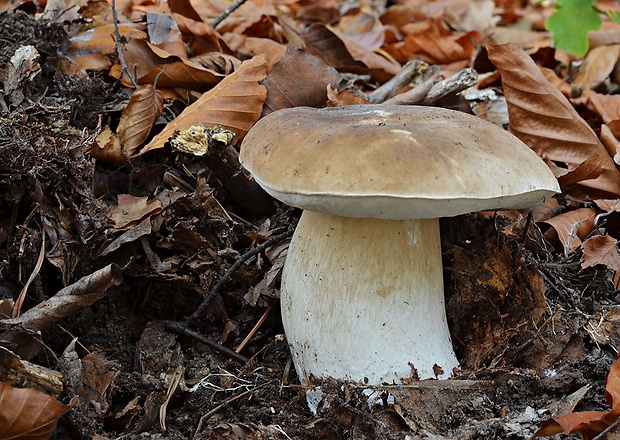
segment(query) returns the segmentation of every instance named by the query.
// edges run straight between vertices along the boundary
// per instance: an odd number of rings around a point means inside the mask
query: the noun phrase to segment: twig
[[[277,302],[277,300],[273,300],[272,302],[265,311],[261,317],[252,329],[237,348],[234,352],[240,353],[245,346],[258,330],[265,320],[270,313]]]
[[[217,26],[233,12],[246,2],[248,0],[237,0],[235,3],[230,6],[222,13],[212,21],[211,25],[213,29],[217,28]]]
[[[454,75],[440,82],[433,87],[421,104],[425,105],[429,105],[449,96],[452,96],[476,84],[478,80],[478,74],[473,68],[467,68],[460,71]]]
[[[122,67],[121,72],[121,78],[124,72],[128,77],[136,89],[139,87],[139,86],[131,73],[128,68],[123,54],[123,50],[120,43],[121,36],[119,31],[117,11],[115,5],[115,0],[112,0],[111,6],[115,33],[115,44],[117,52],[118,57]]]
[[[167,321],[164,326],[168,330],[191,337],[197,341],[202,343],[217,351],[242,364],[245,364],[250,360],[246,357],[237,353],[233,350],[217,343],[192,330],[183,322]]]
[[[373,103],[380,103],[385,101],[396,93],[401,88],[408,85],[415,76],[419,75],[429,69],[429,65],[421,60],[413,60],[408,62],[407,62],[397,74],[389,80],[367,95],[368,100]]]
[[[615,428],[620,424],[620,418],[618,418],[618,419],[599,434],[591,440],[603,440],[606,436],[607,432],[608,433]]]
[[[435,74],[429,79],[406,92],[394,96],[385,101],[385,104],[408,105],[416,104],[422,101],[428,94],[432,88],[436,85],[439,74]]]
[[[23,287],[13,307],[12,312],[12,318],[15,318],[19,316],[28,289],[30,285],[38,275],[42,266],[45,254],[45,232],[42,227],[42,241],[40,250],[38,258],[34,268],[27,281]]]
[[[205,315],[211,303],[220,293],[237,269],[251,258],[256,255],[262,252],[273,245],[287,238],[292,235],[293,231],[291,230],[273,237],[242,255],[227,271],[218,282],[196,310],[185,322],[186,327],[191,327]]]
[[[194,439],[198,438],[198,435],[204,423],[215,414],[229,404],[249,394],[267,386],[270,383],[265,383],[254,388],[243,392],[239,394],[228,399],[201,417],[195,432]]]

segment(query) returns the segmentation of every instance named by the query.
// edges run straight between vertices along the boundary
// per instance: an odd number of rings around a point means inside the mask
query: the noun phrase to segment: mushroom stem
[[[384,383],[399,383],[408,378],[449,378],[458,363],[452,347],[445,313],[442,265],[438,219],[408,220],[392,220],[348,218],[305,210],[302,215],[290,246],[283,274],[281,301],[283,322],[299,378],[305,386],[314,378],[333,378],[363,382],[373,385]]]

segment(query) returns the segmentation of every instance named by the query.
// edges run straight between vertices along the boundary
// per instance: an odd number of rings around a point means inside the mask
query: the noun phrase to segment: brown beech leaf
[[[507,102],[510,120],[510,131],[522,140],[542,157],[556,163],[555,174],[559,176],[575,169],[581,164],[589,160],[600,163],[600,169],[589,176],[582,176],[583,180],[570,186],[570,194],[579,197],[602,198],[612,198],[620,196],[620,175],[612,159],[591,128],[579,115],[570,103],[544,76],[531,58],[514,44],[487,46],[489,58],[500,72]]]
[[[65,55],[71,56],[73,53],[78,54],[98,53],[104,55],[109,55],[116,52],[115,40],[114,39],[115,32],[113,24],[107,24],[78,34],[70,38],[70,45],[68,53]],[[124,40],[142,39],[147,38],[147,34],[143,30],[137,29],[135,25],[119,24],[119,33]]]
[[[123,110],[117,130],[121,145],[127,155],[132,156],[142,146],[163,110],[163,96],[151,85],[146,85],[140,87],[134,91],[125,109]]]
[[[582,257],[582,268],[591,267],[600,264],[616,271],[620,270],[620,256],[617,249],[617,240],[607,235],[603,236],[598,235],[588,239],[582,243],[583,256]]]
[[[370,74],[377,80],[381,82],[387,81],[400,71],[400,65],[390,61],[378,54],[370,51],[349,38],[323,24],[313,23],[301,35],[306,45],[308,52],[324,60],[329,65],[339,70],[362,74]]]
[[[119,165],[123,165],[130,166],[130,161],[122,147],[119,137],[113,132],[109,126],[107,126],[96,136],[95,140],[91,146],[91,154],[94,159],[104,162],[113,163]]]
[[[617,62],[620,55],[620,45],[615,45],[601,46],[590,50],[590,51],[583,61],[576,74],[572,82],[573,87],[577,88],[581,91],[585,89],[594,89],[603,83],[603,82],[612,72]]]
[[[612,365],[606,381],[606,386],[605,399],[610,407],[610,412],[594,411],[572,413],[550,419],[543,422],[540,429],[535,433],[533,437],[540,437],[563,433],[565,434],[576,433],[580,433],[585,440],[590,440],[597,436],[616,421],[620,415],[620,360],[616,360]]]
[[[75,312],[93,304],[105,296],[108,289],[114,286],[118,286],[123,280],[122,269],[115,264],[111,264],[79,279],[71,285],[60,290],[55,295],[31,308],[16,318],[0,320],[0,330],[5,328],[12,329],[25,329],[39,331],[44,329]],[[5,342],[8,338],[3,333],[2,338]]]
[[[146,19],[147,29],[149,37],[148,41],[169,53],[176,55],[182,58],[187,58],[187,51],[179,29],[173,17],[169,14],[155,13],[146,13]]]
[[[153,84],[157,78],[157,86],[164,88],[181,88],[203,92],[210,89],[215,85],[220,82],[224,75],[205,68],[199,64],[170,53],[144,40],[134,39],[126,45],[127,50],[125,57],[127,65],[135,67],[135,74],[137,82]],[[122,79],[126,85],[132,86],[125,74]],[[111,74],[118,75],[117,71],[112,71]]]
[[[600,115],[604,123],[608,124],[616,120],[620,120],[620,95],[609,95],[596,93],[592,93],[589,98],[588,107]]]
[[[172,121],[139,152],[143,154],[153,149],[162,148],[175,131],[184,130],[202,123],[209,126],[219,124],[236,133],[236,139],[240,140],[260,117],[266,96],[266,88],[258,83],[267,76],[265,58],[262,54],[245,61],[237,71],[227,77],[211,90],[203,95],[195,102],[184,110],[177,118]]]
[[[138,197],[127,194],[118,194],[118,204],[110,209],[107,216],[114,224],[115,229],[120,230],[124,230],[136,225],[146,218],[161,212],[162,208],[162,202],[156,198],[150,200],[145,196]]]
[[[46,394],[31,388],[14,388],[9,382],[2,382],[0,386],[0,439],[16,439],[45,440],[50,437],[57,425],[59,418],[64,414],[71,410],[77,401],[77,396],[67,405],[61,403],[52,397]]]
[[[268,75],[262,83],[267,89],[267,96],[262,116],[281,109],[299,106],[320,107],[324,106],[327,100],[327,85],[337,87],[341,79],[340,74],[333,68],[327,65],[323,60],[293,46],[290,44],[285,54],[272,68]]]
[[[577,248],[585,237],[593,231],[595,227],[594,220],[597,214],[596,210],[589,208],[580,208],[554,217],[544,221],[554,228],[564,248],[564,252],[566,256]]]

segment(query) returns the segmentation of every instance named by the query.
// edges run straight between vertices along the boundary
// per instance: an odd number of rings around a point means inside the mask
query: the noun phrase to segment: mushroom
[[[490,209],[514,209],[531,207],[560,191],[557,181],[545,162],[521,141],[500,127],[471,115],[441,108],[386,105],[360,105],[320,109],[300,107],[277,111],[259,120],[246,136],[241,146],[240,159],[260,186],[279,201],[304,209],[290,245],[282,276],[281,305],[283,324],[301,384],[328,377],[371,384],[398,383],[411,378],[448,378],[459,365],[452,346],[445,312],[439,218]]]

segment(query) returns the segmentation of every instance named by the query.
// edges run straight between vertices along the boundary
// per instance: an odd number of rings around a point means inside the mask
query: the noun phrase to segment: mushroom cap
[[[241,146],[240,161],[266,191],[280,201],[299,208],[349,217],[395,219],[437,218],[490,209],[519,209],[536,205],[560,190],[557,180],[542,159],[516,137],[496,125],[465,113],[433,107],[385,105],[356,105],[352,106],[319,109],[299,107],[277,111],[259,120],[247,134]]]

